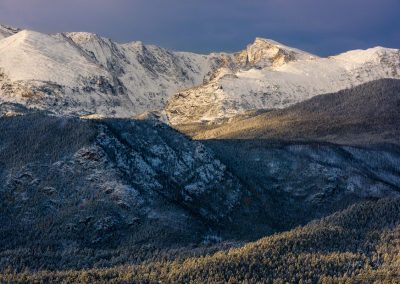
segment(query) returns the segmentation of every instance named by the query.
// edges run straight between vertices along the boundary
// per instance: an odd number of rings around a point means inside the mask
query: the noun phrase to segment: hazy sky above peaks
[[[378,45],[388,47],[400,48],[400,0],[238,0],[60,0],[0,0],[0,23],[49,33],[71,31],[84,31],[93,32],[120,42],[125,42],[139,40],[171,49],[206,53],[212,51],[234,51],[242,49],[257,36],[268,38],[320,55],[331,55],[351,49],[372,47]]]

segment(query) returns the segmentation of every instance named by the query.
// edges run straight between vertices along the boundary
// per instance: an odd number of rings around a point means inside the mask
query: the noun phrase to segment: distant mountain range
[[[206,122],[214,122],[254,109],[270,109],[286,107],[320,94],[335,92],[367,82],[384,78],[400,78],[400,50],[378,47],[365,50],[356,50],[330,57],[324,58],[266,39],[258,38],[244,50],[234,53],[214,53],[207,55],[172,51],[139,42],[120,44],[93,34],[80,32],[76,33],[47,34],[1,26],[0,57],[0,101],[18,103],[34,108],[48,110],[57,114],[88,115],[112,117],[129,117],[150,111],[160,111],[165,120],[173,125]]]

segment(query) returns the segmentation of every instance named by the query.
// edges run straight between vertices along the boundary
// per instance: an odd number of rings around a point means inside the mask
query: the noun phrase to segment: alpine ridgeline
[[[236,53],[214,53],[207,55],[172,51],[139,42],[120,44],[94,34],[81,32],[50,35],[26,30],[20,30],[0,25],[0,102],[10,102],[22,104],[31,108],[45,109],[57,114],[88,115],[122,117],[128,117],[155,110],[162,110],[163,118],[173,125],[206,122],[215,122],[254,109],[282,108],[307,99],[319,94],[334,92],[370,81],[383,78],[400,78],[400,50],[378,47],[365,50],[354,50],[333,57],[323,58],[281,44],[271,40],[258,38],[244,50]]]

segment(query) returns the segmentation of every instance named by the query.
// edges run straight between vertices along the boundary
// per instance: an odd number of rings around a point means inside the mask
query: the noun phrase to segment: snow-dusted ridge
[[[89,33],[70,33],[50,35],[27,30],[23,30],[0,41],[0,101],[19,103],[44,109],[49,109],[57,113],[83,115],[97,113],[106,116],[126,117],[141,113],[149,110],[162,108],[170,95],[179,90],[202,84],[205,76],[213,71],[219,64],[215,55],[202,55],[180,52],[172,52],[162,48],[137,42],[119,44],[105,38]]]
[[[0,25],[0,102],[10,102],[47,110],[59,114],[111,116],[116,117],[129,117],[153,110],[166,109],[163,113],[171,124],[177,124],[199,122],[214,122],[250,109],[273,108],[281,108],[322,93],[333,92],[373,80],[384,78],[400,78],[400,50],[378,47],[366,50],[357,50],[326,58],[322,58],[268,39],[257,38],[242,51],[235,53],[215,53],[203,55],[186,52],[175,52],[152,45],[144,45],[141,41],[121,44],[91,33],[80,32],[49,35],[32,31],[20,30]]]
[[[215,122],[252,109],[268,109],[283,108],[310,98],[316,95],[334,92],[359,85],[366,82],[384,78],[391,78],[400,79],[400,50],[380,47],[376,47],[365,50],[355,50],[327,58],[321,58],[310,55],[292,56],[287,58],[294,60],[278,60],[260,67],[244,68],[237,70],[226,68],[212,80],[202,86],[181,92],[174,96],[165,108],[171,124],[182,124],[204,122]]]

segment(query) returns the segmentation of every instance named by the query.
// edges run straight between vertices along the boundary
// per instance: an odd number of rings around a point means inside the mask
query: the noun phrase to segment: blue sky
[[[321,55],[331,55],[351,49],[366,48],[379,45],[389,47],[400,48],[400,0],[394,0],[232,0],[77,0],[0,0],[0,23],[47,32],[78,31],[89,31],[123,42],[138,40],[172,49],[207,53],[211,51],[234,51],[242,49],[257,36],[269,38]]]

